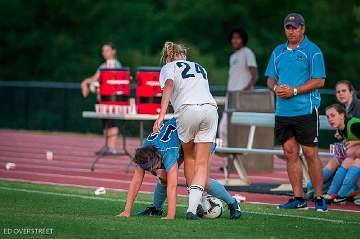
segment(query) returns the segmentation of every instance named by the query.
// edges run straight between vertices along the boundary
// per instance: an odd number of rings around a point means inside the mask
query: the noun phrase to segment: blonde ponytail
[[[182,57],[186,58],[187,49],[184,47],[182,45],[173,43],[174,42],[167,41],[166,43],[165,41],[162,51],[161,62],[164,64],[175,60],[175,57]]]

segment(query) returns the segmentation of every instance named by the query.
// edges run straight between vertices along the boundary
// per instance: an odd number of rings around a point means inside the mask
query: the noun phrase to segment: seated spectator
[[[351,82],[343,80],[345,81],[339,81],[336,85],[335,90],[336,88],[336,96],[337,100],[346,110],[347,117],[355,117],[360,118],[360,100],[357,98],[355,89]],[[323,169],[323,186],[325,192],[331,184],[332,178],[344,159],[345,159],[345,147],[343,142],[335,142],[334,145],[334,157],[329,160],[327,164]],[[307,184],[307,198],[313,198],[314,190],[310,181]],[[338,131],[335,135],[337,139],[339,136]]]
[[[332,202],[337,203],[341,202],[346,201],[346,195],[350,192],[352,188],[356,187],[357,182],[360,177],[360,118],[353,117],[349,118],[346,116],[346,112],[344,107],[338,104],[330,105],[326,110],[326,115],[329,123],[331,127],[337,129],[339,135],[338,137],[344,139],[344,146],[345,158],[336,172],[333,178],[332,182],[328,191],[325,197],[327,200],[327,202]]]
[[[84,80],[81,84],[82,96],[87,97],[90,91],[89,86],[93,83],[99,81],[100,71],[101,69],[116,68],[121,68],[121,64],[116,58],[116,49],[112,43],[105,43],[102,47],[102,55],[105,60],[105,62],[100,65],[94,75]],[[118,135],[119,131],[115,121],[116,120],[104,119],[103,118],[102,123],[104,131],[105,141],[105,145],[101,149],[96,152],[97,155],[117,155],[118,153],[115,148]]]

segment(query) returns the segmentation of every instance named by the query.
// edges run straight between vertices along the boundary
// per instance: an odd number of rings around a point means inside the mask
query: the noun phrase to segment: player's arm
[[[249,66],[251,67],[248,67],[251,77],[251,79],[249,83],[244,89],[245,90],[249,90],[256,84],[258,75],[257,68],[253,66]]]
[[[94,75],[82,81],[81,86],[82,93],[83,97],[87,97],[89,93],[89,85],[94,82],[97,82],[99,78],[100,74],[98,70]]]
[[[168,213],[166,219],[173,219],[175,218],[176,210],[176,205],[177,187],[178,169],[178,165],[177,163],[169,170],[171,171],[167,172],[167,188],[168,208]]]
[[[129,217],[131,214],[132,207],[135,199],[140,188],[142,184],[145,172],[143,169],[137,168],[136,168],[134,172],[134,174],[128,190],[127,199],[124,211],[117,216],[124,217]]]
[[[172,97],[174,87],[174,83],[173,80],[169,79],[167,79],[164,86],[162,95],[160,112],[158,118],[155,122],[153,128],[153,132],[159,132],[163,121],[165,117],[168,107],[170,100],[171,95]]]

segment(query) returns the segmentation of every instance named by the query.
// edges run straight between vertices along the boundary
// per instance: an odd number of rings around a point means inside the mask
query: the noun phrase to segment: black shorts
[[[102,120],[102,125],[103,129],[108,128],[110,128],[117,127],[116,122],[115,120],[111,119],[102,119],[101,122]]]
[[[306,146],[317,146],[318,144],[319,117],[317,109],[314,109],[312,114],[291,117],[275,116],[275,130],[274,128],[275,139],[277,143],[283,145],[289,138],[294,137],[299,144]]]

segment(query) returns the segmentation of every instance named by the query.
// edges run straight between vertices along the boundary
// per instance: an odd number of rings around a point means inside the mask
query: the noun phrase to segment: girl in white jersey
[[[186,60],[186,50],[180,45],[169,42],[165,42],[162,53],[162,61],[166,64],[162,67],[160,75],[160,84],[163,91],[160,114],[153,127],[153,132],[159,132],[170,101],[174,109],[178,133],[184,152],[184,171],[187,182],[189,186],[189,204],[186,216],[187,219],[199,219],[196,215],[196,210],[201,198],[204,188],[208,186],[208,174],[211,145],[214,141],[216,136],[218,119],[217,106],[215,101],[210,93],[206,70],[198,63],[192,62]]]

